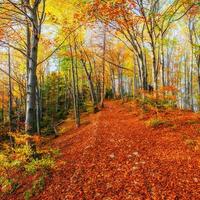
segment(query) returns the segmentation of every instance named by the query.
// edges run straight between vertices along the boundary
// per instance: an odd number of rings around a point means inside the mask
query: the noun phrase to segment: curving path
[[[175,131],[170,127],[163,130],[162,128],[154,129],[145,127],[143,120],[140,115],[140,111],[137,107],[128,105],[123,105],[119,102],[106,102],[106,107],[100,112],[94,115],[91,115],[84,120],[84,124],[80,129],[67,132],[63,135],[55,140],[52,146],[60,148],[62,153],[58,160],[56,169],[51,178],[47,179],[47,184],[45,189],[39,196],[32,198],[36,200],[129,200],[188,200],[196,200],[200,199],[200,162],[199,151],[194,151],[188,148],[183,141],[180,131]]]

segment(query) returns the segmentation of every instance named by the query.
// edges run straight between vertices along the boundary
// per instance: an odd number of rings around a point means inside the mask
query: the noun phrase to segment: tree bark
[[[9,85],[8,83],[9,87],[9,126],[11,132],[13,129],[13,108],[12,103],[13,105],[12,93],[12,89],[11,74],[11,55],[10,48],[8,45],[8,75],[9,75],[8,77],[9,81],[8,79]]]
[[[71,66],[72,78],[73,94],[74,111],[76,126],[79,127],[80,125],[80,116],[79,111],[78,98],[77,89],[76,74],[76,70],[74,64],[75,66],[74,61],[73,53],[72,48],[72,47],[70,44],[71,60]]]
[[[38,52],[39,36],[40,32],[39,31],[39,27],[38,22],[37,13],[36,9],[33,9],[32,14],[33,26],[31,42],[31,48],[29,62],[28,74],[27,91],[27,99],[26,114],[25,129],[27,133],[32,134],[37,131],[36,126],[36,93],[37,81],[36,72],[37,64]]]
[[[106,46],[106,26],[104,25],[103,45],[103,53],[102,68],[102,81],[101,94],[100,107],[102,108],[104,107],[104,103],[105,87],[105,62]]]

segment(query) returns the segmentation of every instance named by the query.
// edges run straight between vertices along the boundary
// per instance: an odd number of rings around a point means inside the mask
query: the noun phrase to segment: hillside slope
[[[94,200],[92,199],[101,200],[136,200],[149,199],[162,200],[185,199],[195,200],[200,199],[200,152],[198,144],[200,127],[198,115],[188,111],[181,111],[177,110],[160,113],[158,117],[166,120],[156,127],[148,126],[148,120],[158,114],[153,113],[142,114],[141,109],[134,104],[122,104],[119,102],[106,102],[105,108],[100,112],[86,117],[83,124],[80,129],[72,129],[56,139],[52,142],[52,146],[60,149],[62,153],[58,159],[55,171],[47,181],[45,189],[40,195],[33,198],[35,200]]]

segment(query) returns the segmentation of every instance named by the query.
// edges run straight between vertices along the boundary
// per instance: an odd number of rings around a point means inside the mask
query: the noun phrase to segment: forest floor
[[[31,198],[35,200],[92,200],[160,200],[196,200],[200,199],[200,115],[189,111],[173,110],[169,110],[161,112],[149,112],[145,113],[134,103],[124,103],[117,101],[107,101],[102,111],[95,114],[91,114],[83,117],[82,126],[78,129],[72,127],[65,130],[69,125],[67,121],[60,126],[61,130],[64,130],[62,135],[51,141],[51,146],[60,149],[61,153],[57,160],[55,169],[51,176],[47,178],[45,188],[39,195]],[[155,118],[163,119],[162,123],[152,126],[148,126],[148,120]]]

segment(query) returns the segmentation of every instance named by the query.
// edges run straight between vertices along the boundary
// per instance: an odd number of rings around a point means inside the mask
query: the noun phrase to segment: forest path
[[[175,199],[196,200],[200,199],[200,161],[199,152],[188,149],[182,138],[181,133],[173,131],[172,127],[164,130],[160,128],[155,129],[146,127],[142,118],[139,108],[118,102],[106,102],[105,107],[102,111],[96,114],[86,117],[82,126],[78,129],[71,130],[54,140],[52,146],[61,149],[62,153],[58,160],[56,169],[52,176],[47,181],[45,189],[40,195],[33,198],[39,200],[112,200],[140,200],[144,199],[155,200],[171,200]]]

